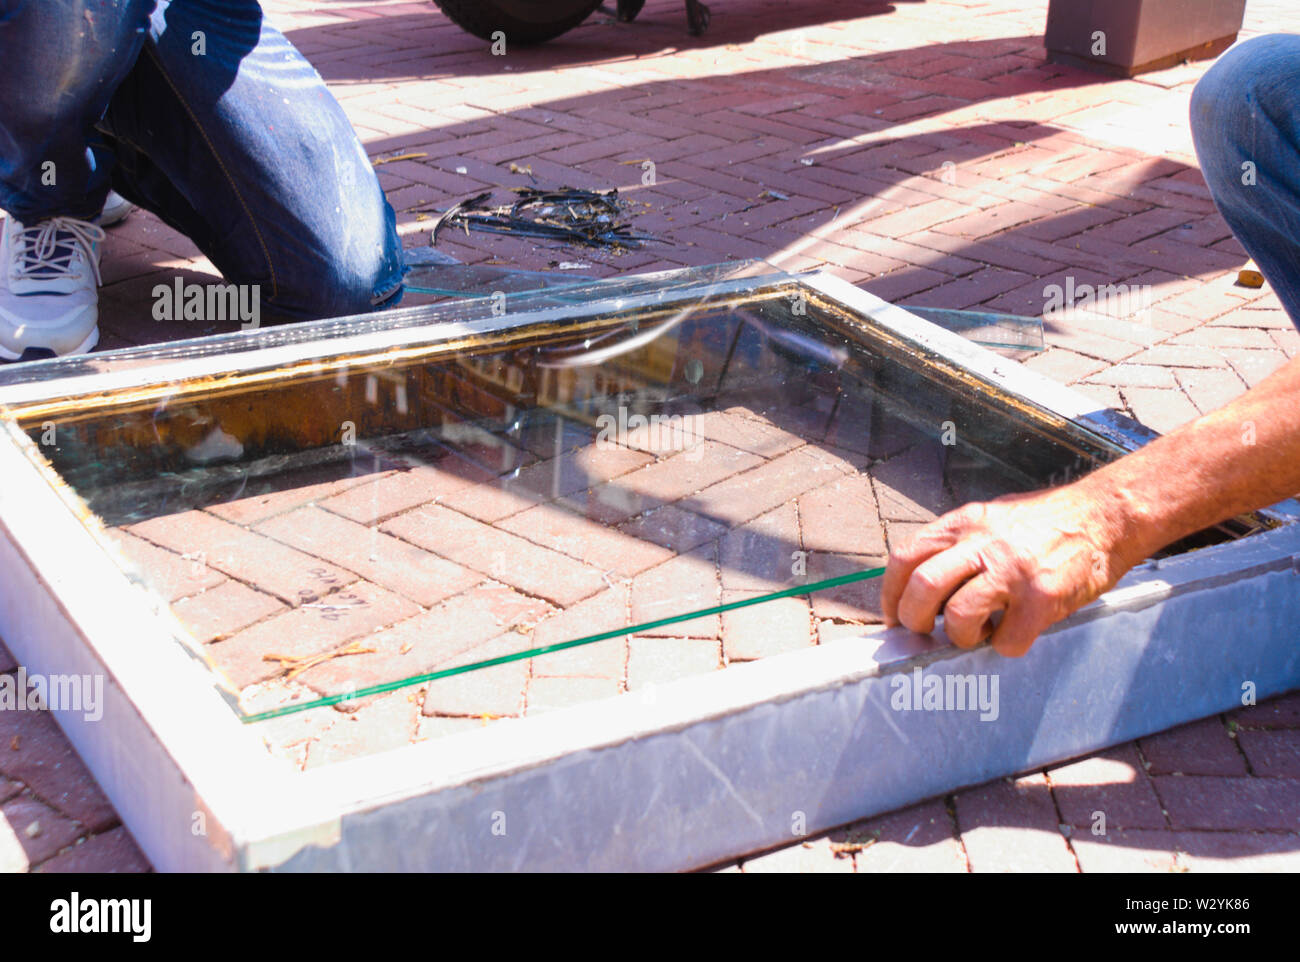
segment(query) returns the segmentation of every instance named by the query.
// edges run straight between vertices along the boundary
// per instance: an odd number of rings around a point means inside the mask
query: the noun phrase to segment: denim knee
[[[380,217],[356,218],[349,233],[335,238],[319,249],[314,268],[292,277],[281,278],[281,302],[294,304],[289,313],[298,318],[325,318],[367,313],[395,306],[402,297],[404,266],[401,243],[391,206],[381,199],[383,211]],[[285,291],[286,284],[293,286]]]
[[[1280,34],[1256,38],[1232,48],[1208,71],[1192,93],[1191,122],[1200,167],[1216,206],[1236,237],[1270,281],[1293,321],[1300,324],[1300,36]]]
[[[368,313],[397,305],[403,293],[402,270],[399,257],[394,270],[394,260],[376,252],[377,257],[364,259],[338,259],[327,263],[320,285],[311,295],[311,301],[305,312],[316,318],[337,317]]]
[[[1260,112],[1271,118],[1288,115],[1295,108],[1296,100],[1293,86],[1283,78],[1300,76],[1300,35],[1272,34],[1254,38],[1239,44],[1221,56],[1196,85],[1191,98],[1191,129],[1198,141],[1213,138],[1231,138],[1246,127],[1239,121],[1244,113]]]

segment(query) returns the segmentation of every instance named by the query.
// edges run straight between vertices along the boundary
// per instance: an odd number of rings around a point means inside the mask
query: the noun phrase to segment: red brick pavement
[[[481,189],[538,183],[619,188],[644,211],[636,223],[671,242],[620,255],[551,249],[512,238],[459,235],[438,245],[469,263],[496,259],[531,269],[579,258],[603,275],[759,256],[795,271],[820,266],[898,302],[1043,314],[1051,283],[1149,285],[1150,304],[1123,302],[1047,319],[1048,351],[1027,363],[1163,431],[1223,403],[1295,354],[1300,340],[1270,290],[1249,291],[1231,283],[1243,253],[1209,203],[1185,126],[1188,94],[1206,65],[1193,63],[1129,82],[1044,64],[1042,0],[931,0],[923,4],[712,0],[713,28],[700,40],[686,35],[678,0],[652,0],[634,25],[613,24],[600,14],[554,44],[495,57],[426,3],[265,0],[267,11],[322,71],[375,158],[419,154],[378,167],[408,245],[428,244],[432,210]],[[1299,866],[1300,695],[1293,695],[1017,779],[967,790],[742,862],[742,870],[1294,870]],[[146,866],[97,788],[48,718],[31,712],[0,715],[0,870],[136,870]],[[192,243],[138,212],[111,234],[104,262],[103,347],[117,347],[207,332],[152,321],[148,292],[180,271],[201,280],[214,274]],[[713,637],[658,639],[679,649],[628,642],[627,686],[661,682],[685,665],[716,663],[724,654]],[[409,711],[391,696],[357,711],[375,718],[324,731],[308,753],[312,765],[381,735]],[[246,529],[237,539],[210,518],[202,534],[212,549],[202,588],[232,591],[241,560],[264,543]],[[408,507],[390,485],[382,507],[370,491],[337,494],[335,515],[371,525]],[[1300,29],[1300,15],[1280,0],[1251,0],[1248,33]],[[556,668],[556,690],[542,699],[559,706],[578,696],[569,682],[608,683],[595,650],[585,666]],[[670,514],[648,516],[675,552],[712,539]],[[763,492],[721,490],[718,503],[761,514]],[[417,736],[430,735],[473,719],[419,718]],[[881,504],[905,522],[942,506]],[[174,597],[193,594],[191,565],[173,571]],[[402,590],[370,570],[357,590]],[[277,505],[263,515],[227,519],[247,526],[281,512]],[[655,164],[655,183],[642,184],[644,160]],[[240,599],[232,598],[222,616],[239,620]],[[520,525],[545,525],[545,517],[518,515]],[[815,511],[818,491],[797,494]],[[295,605],[294,580],[280,600]],[[0,648],[0,672],[15,668]]]
[[[1057,871],[1062,872],[1295,871],[1300,861],[1300,692],[1202,721],[1051,768],[965,790],[738,862],[741,871]]]

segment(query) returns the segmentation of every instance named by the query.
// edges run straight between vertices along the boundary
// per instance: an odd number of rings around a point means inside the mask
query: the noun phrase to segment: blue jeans
[[[1197,84],[1191,101],[1191,126],[1201,167],[1215,202],[1233,232],[1271,284],[1295,325],[1300,328],[1300,35],[1278,34],[1259,37],[1242,43],[1225,53]]]
[[[395,304],[402,291],[402,252],[393,214],[360,141],[319,75],[283,35],[266,23],[257,0],[0,0],[0,206],[26,224],[60,215],[88,219],[98,214],[110,187],[190,237],[230,283],[260,285],[264,313],[274,319],[297,320],[366,312]]]

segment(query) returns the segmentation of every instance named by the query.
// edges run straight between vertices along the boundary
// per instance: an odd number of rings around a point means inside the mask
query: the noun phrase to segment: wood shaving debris
[[[331,651],[303,657],[286,655],[272,654],[263,655],[262,661],[279,661],[282,669],[288,669],[286,680],[292,679],[301,673],[335,658],[368,653],[374,653],[376,649],[368,647],[360,647],[361,642],[355,641],[345,647]]]
[[[418,152],[412,152],[386,157],[376,158],[372,158],[372,166],[376,167],[385,164],[398,161],[422,158],[428,156],[428,153]]]

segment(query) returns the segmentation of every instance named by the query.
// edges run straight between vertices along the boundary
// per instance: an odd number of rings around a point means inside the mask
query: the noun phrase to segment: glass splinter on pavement
[[[242,718],[257,722],[271,751],[302,765],[306,745],[351,713],[388,717],[395,744],[631,692],[647,697],[672,680],[856,636],[881,620],[878,576],[892,544],[950,508],[1078,476],[1119,453],[1096,436],[989,390],[794,277],[732,266],[513,294],[504,317],[479,300],[397,312],[379,320],[296,326],[274,343],[297,360],[232,367],[221,374],[151,381],[9,410],[42,456],[104,526],[107,548],[175,617],[177,638],[202,657]],[[246,342],[205,339],[150,354],[150,364],[239,351]],[[372,740],[332,736],[330,760],[380,749]],[[371,339],[364,351],[347,339],[360,329]]]

